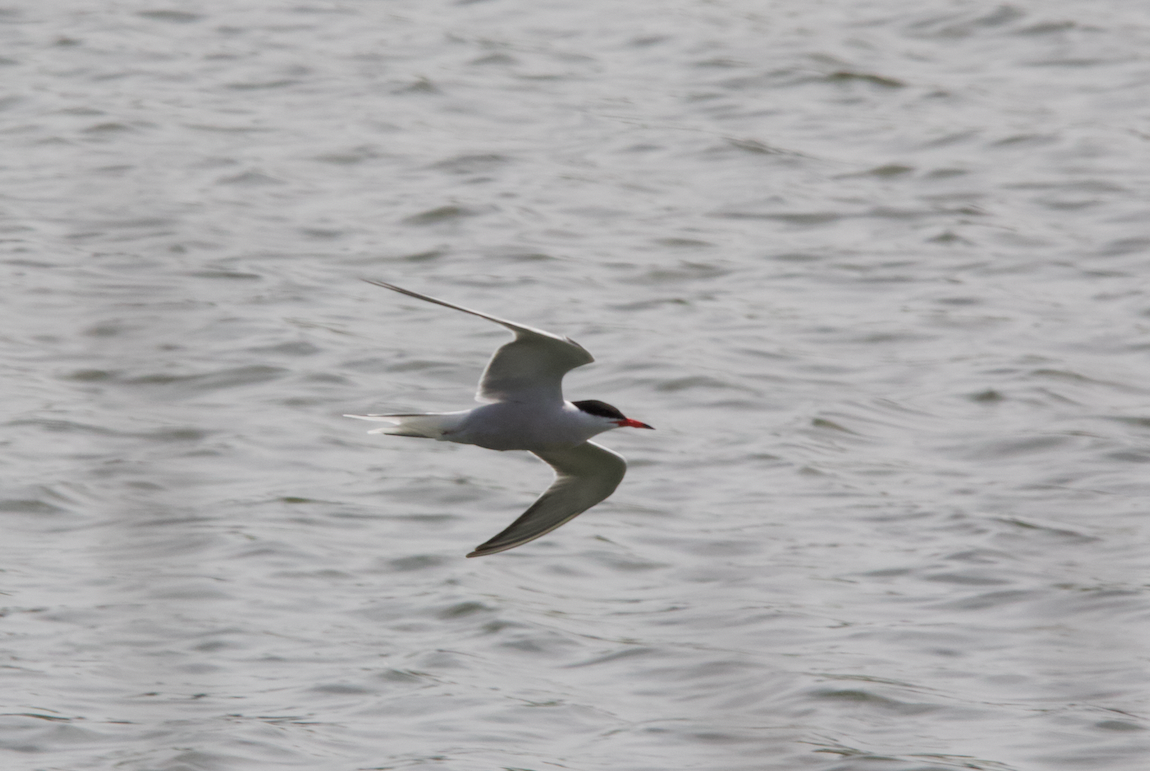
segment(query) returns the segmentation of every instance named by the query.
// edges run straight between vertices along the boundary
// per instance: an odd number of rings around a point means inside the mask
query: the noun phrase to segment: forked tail
[[[391,425],[371,430],[367,433],[449,440],[447,436],[459,429],[468,411],[448,413],[402,414],[380,414],[358,415],[348,414],[343,416],[363,420],[385,422]]]

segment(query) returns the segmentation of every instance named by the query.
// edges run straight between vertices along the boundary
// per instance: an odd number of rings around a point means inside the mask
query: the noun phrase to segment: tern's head
[[[616,408],[611,405],[599,400],[585,400],[572,403],[582,412],[603,419],[606,423],[613,424],[609,428],[626,427],[653,429],[653,427],[641,422],[627,418]]]

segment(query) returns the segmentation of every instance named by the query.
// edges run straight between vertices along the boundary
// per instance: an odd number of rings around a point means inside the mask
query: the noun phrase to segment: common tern
[[[366,282],[418,299],[478,316],[508,328],[516,337],[495,351],[480,379],[475,401],[487,403],[469,410],[444,413],[344,415],[354,418],[391,424],[368,432],[476,445],[499,451],[526,450],[554,468],[556,481],[510,526],[473,550],[467,557],[483,556],[515,548],[552,531],[610,496],[624,477],[627,466],[623,456],[589,440],[600,433],[622,427],[652,429],[650,425],[625,417],[618,409],[600,400],[565,401],[561,381],[568,371],[592,362],[594,358],[576,341],[380,281],[362,279]]]

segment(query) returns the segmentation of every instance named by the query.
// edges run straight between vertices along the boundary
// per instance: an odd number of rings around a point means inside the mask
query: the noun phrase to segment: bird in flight
[[[483,556],[515,548],[554,530],[610,496],[626,474],[626,461],[621,455],[589,440],[596,435],[621,427],[652,429],[650,425],[625,417],[618,409],[600,400],[565,401],[561,381],[567,372],[594,360],[584,348],[571,339],[456,305],[385,282],[363,279],[369,283],[415,298],[484,318],[508,328],[516,337],[496,350],[480,379],[476,400],[485,403],[473,409],[446,413],[349,415],[344,416],[390,424],[368,432],[399,436],[429,438],[499,450],[527,450],[552,467],[557,477],[552,485],[512,524],[466,556]]]

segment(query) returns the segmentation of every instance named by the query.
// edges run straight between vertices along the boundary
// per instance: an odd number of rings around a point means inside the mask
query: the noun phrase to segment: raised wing
[[[507,528],[469,553],[468,557],[484,556],[514,548],[537,538],[557,528],[610,496],[624,477],[627,466],[623,456],[592,442],[587,442],[572,449],[533,453],[554,468],[556,479],[549,489],[523,514]]]
[[[512,401],[517,402],[562,401],[562,379],[569,370],[593,362],[593,357],[578,344],[570,339],[447,302],[384,282],[363,278],[366,282],[416,298],[484,318],[504,326],[514,333],[516,339],[500,347],[494,354],[481,376],[476,401]]]

